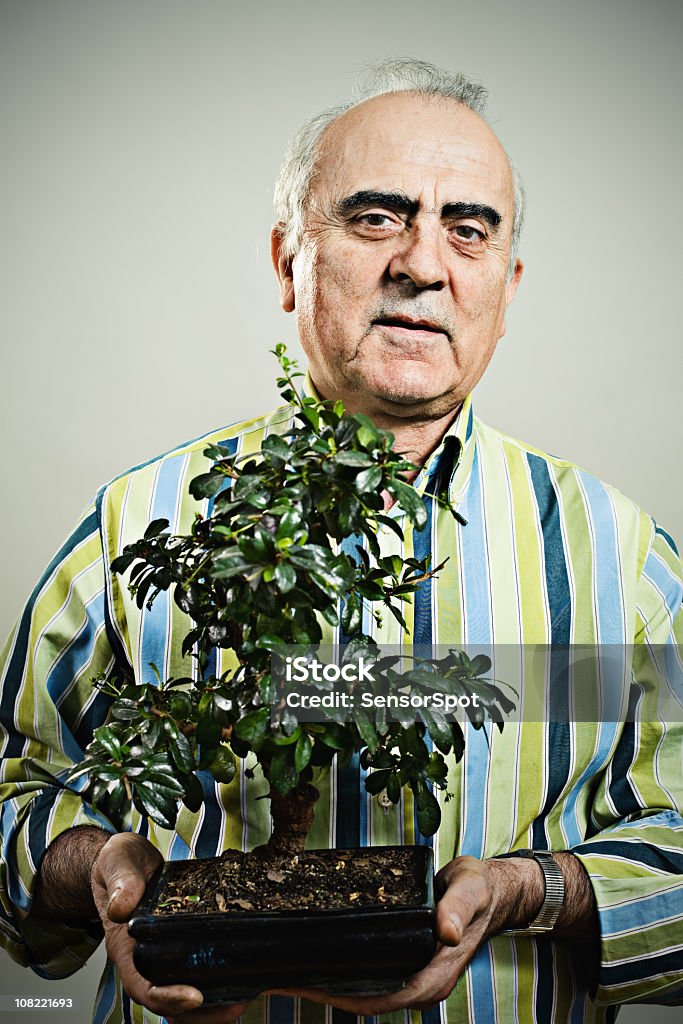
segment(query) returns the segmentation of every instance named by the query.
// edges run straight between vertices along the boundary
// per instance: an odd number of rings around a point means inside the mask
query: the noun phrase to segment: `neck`
[[[438,446],[459,412],[459,406],[446,416],[435,420],[419,421],[406,421],[405,419],[373,415],[372,419],[379,428],[391,431],[395,437],[394,450],[400,453],[420,467],[424,465],[431,454]]]
[[[374,414],[371,418],[380,429],[390,430],[395,436],[394,450],[421,468],[439,444],[459,411],[459,407],[447,416],[437,420],[430,420],[423,422],[407,422],[403,419]],[[386,490],[383,494],[385,512],[389,510],[396,501]],[[405,475],[406,482],[412,483],[418,475],[419,469]],[[364,411],[360,409],[350,409],[349,412]]]
[[[442,414],[425,415],[424,410],[411,415],[408,407],[400,407],[395,414],[391,409],[383,408],[377,403],[364,401],[355,394],[325,394],[315,381],[312,381],[316,393],[321,399],[333,400],[341,398],[348,413],[363,413],[371,418],[378,428],[389,431],[394,435],[394,450],[419,467],[424,465],[433,451],[438,447],[446,433],[456,418],[462,406],[462,401],[453,408],[449,408]],[[410,482],[417,475],[416,471],[405,477]]]
[[[450,409],[444,415],[428,416],[418,414],[412,415],[405,415],[405,409],[401,409],[402,415],[396,415],[391,412],[366,403],[354,401],[354,397],[343,398],[346,410],[350,413],[363,413],[370,417],[378,428],[392,432],[395,438],[394,450],[419,466],[423,466],[431,454],[438,446],[459,413],[462,403]]]

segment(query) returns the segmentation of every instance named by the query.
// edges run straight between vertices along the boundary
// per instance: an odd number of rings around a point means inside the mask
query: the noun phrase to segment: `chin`
[[[455,410],[462,400],[451,392],[445,394],[421,391],[397,387],[392,389],[386,386],[371,393],[379,411],[397,418],[424,420],[440,419]]]
[[[368,388],[375,397],[392,403],[403,404],[417,404],[439,402],[446,397],[443,389],[444,381],[436,379],[433,373],[427,374],[416,372],[405,371],[393,374],[385,372],[375,376],[373,380],[367,382]]]

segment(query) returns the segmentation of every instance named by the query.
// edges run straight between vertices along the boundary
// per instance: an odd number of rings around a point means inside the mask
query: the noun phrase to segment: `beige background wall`
[[[522,254],[528,264],[503,343],[476,396],[478,414],[509,432],[580,463],[636,498],[682,540],[679,438],[681,394],[680,300],[682,223],[680,110],[683,9],[677,0],[527,0],[515,4],[501,0],[371,0],[264,2],[240,6],[223,0],[0,0],[0,187],[2,390],[2,499],[0,630],[6,634],[37,576],[100,483],[185,439],[275,404],[271,347],[282,339],[296,349],[293,321],[280,313],[268,253],[271,187],[287,137],[305,116],[347,95],[359,66],[388,55],[415,55],[477,76],[489,87],[491,119],[525,176],[530,202]],[[56,986],[15,970],[4,955],[0,963],[1,993],[80,993],[86,1022],[95,970]],[[674,1021],[677,1010],[647,1009],[648,1020]],[[641,1021],[641,1012],[630,1008],[619,1020]]]

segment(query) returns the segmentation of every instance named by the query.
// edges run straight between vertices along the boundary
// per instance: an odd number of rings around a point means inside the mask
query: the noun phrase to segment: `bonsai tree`
[[[433,708],[405,711],[392,721],[355,707],[347,719],[332,711],[320,722],[299,722],[283,701],[274,664],[286,644],[314,650],[323,638],[322,622],[341,627],[349,645],[346,656],[364,652],[372,656],[382,682],[428,692],[447,683],[453,692],[480,697],[467,711],[474,728],[482,728],[487,713],[502,727],[501,712],[514,706],[496,684],[484,680],[491,660],[454,650],[438,662],[427,658],[400,675],[394,658],[384,658],[360,626],[364,601],[378,623],[389,613],[407,630],[402,609],[422,582],[440,570],[423,560],[382,555],[377,534],[382,525],[404,539],[400,523],[384,513],[383,492],[389,492],[417,531],[428,521],[424,501],[404,477],[418,468],[393,450],[393,434],[377,428],[365,414],[347,415],[342,405],[300,396],[294,380],[302,375],[281,344],[274,351],[282,368],[278,383],[295,423],[285,436],[269,434],[256,457],[235,455],[219,445],[206,448],[213,467],[193,480],[189,488],[196,499],[212,499],[210,515],[197,513],[189,536],[173,536],[165,519],[151,522],[142,539],[126,547],[111,567],[116,573],[130,572],[129,588],[140,608],[167,589],[192,622],[182,647],[197,660],[197,678],[162,679],[152,664],[155,678],[143,683],[101,678],[95,684],[112,699],[108,723],[97,729],[83,761],[70,776],[88,774],[90,798],[121,827],[132,806],[165,828],[174,828],[180,801],[196,812],[204,799],[196,771],[207,770],[222,784],[236,775],[236,760],[253,752],[269,783],[273,832],[264,854],[274,857],[303,849],[316,802],[315,775],[337,756],[346,760],[359,751],[364,767],[373,767],[364,781],[369,793],[383,792],[396,804],[405,785],[414,792],[419,830],[428,837],[440,826],[440,807],[432,789],[447,788],[446,754],[461,760],[466,743],[461,725]],[[235,667],[218,676],[207,672],[212,647],[233,650]],[[351,554],[340,545],[349,536],[357,540]]]

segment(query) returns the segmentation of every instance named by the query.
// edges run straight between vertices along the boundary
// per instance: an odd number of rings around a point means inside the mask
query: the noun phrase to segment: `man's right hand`
[[[245,1011],[247,1004],[200,1008],[204,998],[199,990],[189,985],[155,986],[138,973],[133,962],[134,939],[128,934],[127,923],[144,894],[149,879],[162,861],[161,855],[144,837],[130,833],[121,833],[112,836],[101,849],[92,868],[91,879],[93,898],[104,927],[107,956],[117,965],[124,989],[134,1001],[177,1024],[228,1024]]]

